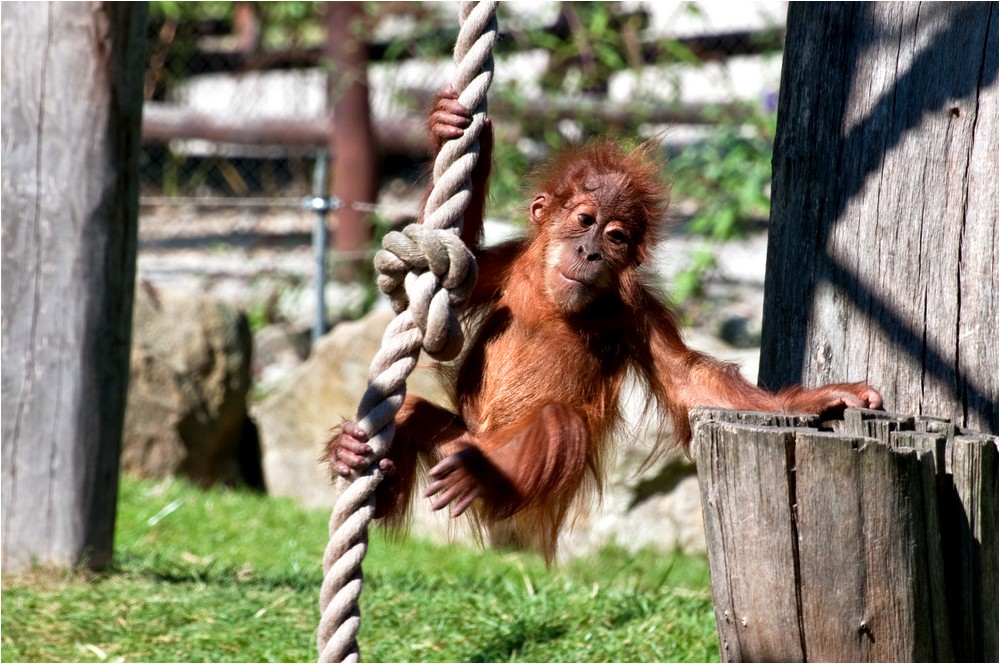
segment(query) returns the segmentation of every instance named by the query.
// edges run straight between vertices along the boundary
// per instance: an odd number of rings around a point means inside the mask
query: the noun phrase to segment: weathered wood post
[[[831,429],[814,418],[703,409],[691,415],[695,431],[693,450],[698,467],[721,654],[724,661],[995,661],[997,657],[997,529],[998,453],[996,437],[963,433],[945,420],[894,416],[872,411],[851,411]]]
[[[888,408],[916,416],[890,417],[856,410],[832,429],[815,421],[715,412],[696,413],[694,447],[701,487],[722,657],[728,661],[988,661],[997,659],[997,438],[962,434],[965,428],[998,433],[997,240],[998,127],[996,3],[792,3],[789,10],[775,153],[760,373],[761,385],[774,389],[790,384],[864,380],[880,388]]]
[[[773,181],[759,381],[770,389],[800,382],[810,385],[845,380],[865,380],[879,389],[892,411],[947,417],[960,426],[998,434],[998,211],[998,8],[996,3],[790,3],[773,162]]]
[[[128,380],[138,207],[138,167],[146,20],[145,3],[5,3],[2,18],[2,253],[2,560],[4,572],[15,571],[33,562],[102,568],[111,558],[118,482],[119,455]]]

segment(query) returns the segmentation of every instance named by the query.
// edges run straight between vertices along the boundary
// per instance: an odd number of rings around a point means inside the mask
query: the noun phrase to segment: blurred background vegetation
[[[716,265],[710,247],[762,228],[768,216],[771,149],[775,127],[776,73],[783,40],[783,5],[771,6],[767,15],[748,10],[746,24],[723,24],[699,2],[672,3],[669,16],[654,2],[513,3],[502,5],[496,72],[489,100],[498,136],[489,215],[516,223],[522,219],[524,175],[556,147],[597,134],[659,140],[670,157],[665,176],[672,182],[675,205],[671,222],[675,231],[699,239],[671,269],[665,287],[680,308],[697,296]],[[312,192],[317,155],[327,149],[324,138],[332,101],[345,78],[330,57],[323,2],[152,2],[151,8],[143,194],[148,207],[168,199],[174,203],[295,207],[297,198]],[[348,247],[344,253],[375,250],[382,232],[414,219],[427,155],[420,137],[426,110],[435,91],[445,83],[456,30],[456,3],[366,2],[352,30],[367,47],[370,109],[378,146],[378,197],[366,209],[368,247]],[[211,131],[224,123],[226,132]]]

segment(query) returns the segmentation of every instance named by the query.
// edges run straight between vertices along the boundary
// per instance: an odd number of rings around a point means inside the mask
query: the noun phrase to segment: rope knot
[[[390,299],[396,314],[409,310],[414,322],[424,335],[423,349],[435,359],[445,361],[453,359],[462,348],[463,334],[455,309],[465,301],[476,282],[477,272],[475,258],[454,231],[447,229],[436,229],[412,223],[401,232],[392,231],[383,238],[383,249],[376,254],[375,266],[379,273],[378,286]]]

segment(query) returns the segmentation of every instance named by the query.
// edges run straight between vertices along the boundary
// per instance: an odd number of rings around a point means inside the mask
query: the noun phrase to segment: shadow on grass
[[[249,585],[261,589],[279,589],[284,588],[300,591],[310,591],[319,587],[322,581],[319,569],[311,570],[277,569],[267,570],[257,570],[248,565],[239,566],[214,560],[186,562],[164,557],[155,556],[151,559],[138,555],[118,552],[114,562],[106,574],[130,577],[141,577],[169,584],[199,583],[223,586]]]
[[[492,635],[481,642],[478,650],[467,657],[469,662],[491,662],[510,661],[515,658],[517,654],[533,644],[559,640],[570,632],[570,627],[565,624],[549,622],[540,624],[526,619],[517,619],[501,632]]]

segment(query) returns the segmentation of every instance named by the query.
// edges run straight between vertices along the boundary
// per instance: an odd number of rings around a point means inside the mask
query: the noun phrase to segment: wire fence
[[[331,192],[327,180],[315,177],[331,139],[338,82],[351,79],[357,72],[335,71],[328,56],[327,2],[152,3],[141,160],[140,278],[153,285],[185,284],[242,305],[263,322],[290,321],[299,329],[312,328],[314,338],[335,321],[360,315],[374,302],[370,278],[342,277],[341,265],[370,265],[378,238],[368,246],[336,246],[343,215],[314,203]],[[731,232],[734,217],[766,218],[770,168],[768,125],[761,117],[773,112],[779,81],[785,5],[771,2],[730,3],[652,2],[503,3],[490,110],[497,131],[489,213],[510,220],[520,212],[524,172],[556,145],[594,133],[665,138],[673,169],[673,217],[689,227],[702,223],[714,241]],[[379,190],[373,201],[348,206],[365,213],[369,231],[403,225],[417,216],[426,180],[426,113],[438,88],[451,78],[451,52],[457,31],[458,2],[367,3],[359,30],[368,51],[369,106],[377,145]],[[678,301],[702,287],[702,275],[715,264],[711,249],[686,244],[679,260],[664,260]],[[493,232],[510,233],[505,225],[492,224]]]
[[[295,206],[313,192],[313,174],[318,154],[325,148],[330,126],[328,62],[324,55],[324,3],[153,3],[150,29],[142,167],[142,196],[146,204],[213,199],[233,205]],[[776,92],[784,11],[772,3],[751,6],[738,17],[720,16],[709,4],[663,3],[583,3],[601,5],[600,11],[572,3],[547,3],[528,8],[522,3],[504,7],[508,33],[498,57],[497,87],[510,90],[497,110],[531,113],[529,99],[543,101],[568,90],[602,100],[599,120],[608,119],[610,106],[644,100],[647,107],[671,108],[675,136],[684,137],[686,129],[710,121],[712,112],[738,100],[762,103]],[[372,62],[368,68],[372,114],[378,126],[419,132],[431,94],[447,77],[456,3],[379,3],[364,27]],[[424,156],[419,145],[382,136],[381,165],[386,176],[417,177]],[[577,119],[563,114],[553,124],[556,132],[572,137]],[[565,95],[571,109],[580,107],[578,93]],[[530,155],[533,144],[525,139],[520,146]],[[680,117],[693,107],[695,119]]]

